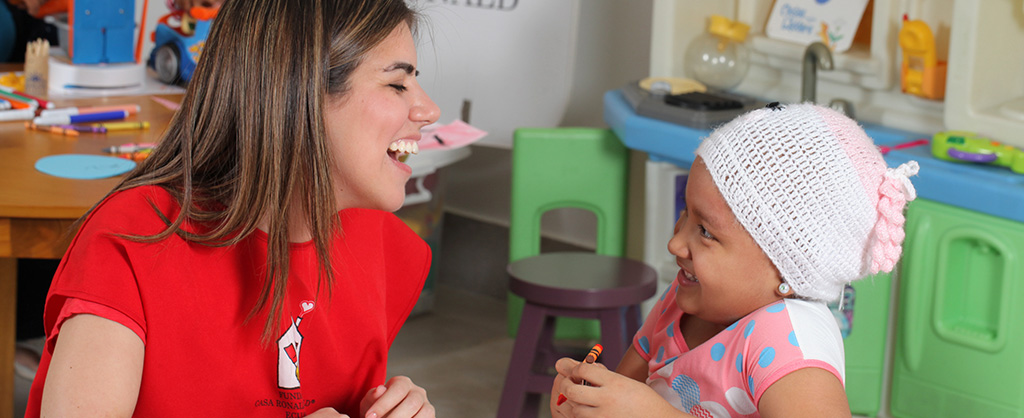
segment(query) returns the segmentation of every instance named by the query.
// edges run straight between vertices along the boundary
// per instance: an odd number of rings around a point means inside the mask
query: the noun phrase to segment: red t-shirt
[[[418,298],[430,266],[430,247],[393,214],[376,210],[348,209],[339,212],[341,231],[333,240],[331,259],[335,270],[333,292],[318,291],[318,264],[312,242],[291,244],[289,277],[279,334],[269,346],[260,345],[266,312],[246,322],[264,280],[267,235],[259,230],[232,247],[214,247],[188,242],[175,235],[151,244],[120,238],[116,234],[155,234],[165,225],[151,207],[149,200],[171,220],[177,216],[179,206],[165,190],[151,186],[131,189],[111,196],[89,216],[64,256],[47,297],[44,319],[49,341],[30,394],[27,417],[38,417],[43,385],[59,327],[58,319],[68,298],[104,305],[122,314],[110,319],[135,322],[128,327],[144,333],[145,359],[135,416],[203,416],[298,417],[329,406],[358,417],[360,400],[369,389],[386,381],[387,351]]]

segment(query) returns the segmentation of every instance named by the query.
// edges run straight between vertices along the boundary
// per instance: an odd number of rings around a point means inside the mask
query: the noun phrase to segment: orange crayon
[[[603,351],[603,346],[600,344],[595,344],[583,361],[590,364],[594,363]],[[559,394],[556,404],[558,406],[562,405],[568,398],[563,394]],[[581,384],[588,385],[588,383],[584,380]]]

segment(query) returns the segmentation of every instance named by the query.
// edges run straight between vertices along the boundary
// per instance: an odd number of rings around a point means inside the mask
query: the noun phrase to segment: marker
[[[603,346],[600,344],[595,344],[587,355],[584,360],[585,363],[592,364],[597,360],[603,350]],[[564,394],[560,393],[557,401],[556,406],[562,405],[567,399]],[[590,386],[585,380],[581,382],[584,385]]]
[[[140,106],[137,104],[130,104],[126,105],[97,106],[87,107],[68,107],[43,110],[39,116],[44,117],[54,115],[72,115],[107,112],[121,110],[127,111],[129,115],[137,114],[140,110]]]
[[[0,90],[0,97],[9,101],[14,109],[25,109],[29,108],[33,109],[33,110],[39,106],[38,101],[24,97],[8,92],[4,90]]]
[[[17,90],[6,86],[0,85],[0,91],[13,95],[20,96],[26,99],[36,102],[36,105],[45,109],[53,108],[54,107],[53,103],[47,101],[42,99]]]
[[[34,119],[34,123],[41,125],[65,125],[90,122],[95,122],[111,120],[122,120],[128,117],[128,112],[123,110],[104,112],[75,115],[59,115],[41,116]]]
[[[136,144],[126,144],[119,146],[114,146],[106,148],[102,151],[109,153],[133,153],[154,148],[157,145],[153,143],[138,143]]]
[[[0,99],[0,110],[8,110],[12,108],[10,101],[4,100],[5,99]]]
[[[31,120],[35,115],[35,109],[30,108],[26,109],[4,110],[0,111],[0,121],[12,121]]]
[[[104,129],[107,132],[130,130],[143,130],[148,129],[150,125],[148,121],[141,121],[137,122],[119,122],[95,124],[92,124],[91,127]]]

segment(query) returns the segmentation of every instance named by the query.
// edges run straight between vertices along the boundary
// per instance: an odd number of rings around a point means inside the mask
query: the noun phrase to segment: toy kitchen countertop
[[[1024,174],[1018,174],[1005,167],[960,163],[945,161],[933,157],[929,145],[892,150],[883,157],[891,168],[912,160],[918,161],[920,168],[919,174],[912,178],[918,197],[1019,222],[1024,222]],[[687,169],[694,160],[694,153],[701,140],[710,133],[711,129],[695,128],[637,114],[627,90],[623,88],[606,92],[604,96],[604,120],[628,148],[646,152],[651,160],[671,163]],[[923,138],[931,138],[932,134],[920,134],[862,122],[862,126],[877,145],[890,147]]]

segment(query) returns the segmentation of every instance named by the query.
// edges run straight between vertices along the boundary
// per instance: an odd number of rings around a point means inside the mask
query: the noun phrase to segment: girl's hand
[[[562,403],[562,405],[558,405],[558,400],[562,393],[563,382],[572,382],[570,377],[571,373],[580,362],[568,357],[559,359],[556,363],[556,368],[557,372],[551,391],[550,402],[549,407],[551,412],[552,418],[569,418],[573,417],[572,412],[572,406],[567,402]]]
[[[634,416],[637,411],[644,411],[644,416],[659,417],[691,417],[675,408],[644,383],[608,370],[605,366],[599,363],[590,364],[577,362],[570,359],[561,359],[556,364],[556,369],[563,378],[558,381],[559,391],[568,399],[560,406],[552,406],[552,416],[579,417],[577,418]],[[575,383],[587,380],[589,386]],[[557,398],[554,387],[552,396]]]
[[[336,418],[340,417],[345,418],[349,418],[349,416],[338,412],[333,408],[323,408],[314,412],[314,413],[305,416],[308,418]]]
[[[414,384],[407,376],[397,376],[392,378],[384,385],[377,386],[369,391],[362,400],[360,408],[364,417],[371,418],[381,417],[396,418],[435,418],[435,408],[430,404],[424,389]]]

